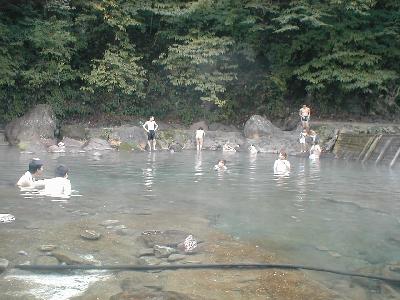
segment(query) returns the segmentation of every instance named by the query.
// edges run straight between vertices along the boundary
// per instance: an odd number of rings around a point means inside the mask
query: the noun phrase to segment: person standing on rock
[[[38,158],[33,158],[30,162],[28,167],[28,171],[18,180],[17,185],[18,186],[22,188],[34,188],[43,187],[44,185],[44,180],[36,180],[36,177],[41,176],[43,172],[43,165],[42,161]]]
[[[301,119],[302,126],[304,129],[308,129],[309,127],[310,112],[310,108],[305,105],[305,103],[299,111],[299,115]]]
[[[204,136],[205,136],[205,132],[202,127],[199,127],[196,131],[196,137],[197,151],[201,151],[203,146]]]
[[[150,116],[149,120],[144,123],[143,127],[146,131],[148,136],[148,143],[149,151],[157,149],[155,147],[156,143],[155,133],[158,128],[158,124],[155,122],[154,117],[155,116]]]

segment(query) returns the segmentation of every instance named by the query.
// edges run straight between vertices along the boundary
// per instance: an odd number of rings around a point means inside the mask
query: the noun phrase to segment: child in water
[[[308,134],[307,135],[307,131],[308,130],[304,129],[303,130],[300,134],[299,140],[301,149],[301,153],[305,153],[306,151],[306,138]]]
[[[322,151],[322,150],[320,146],[316,140],[313,145],[310,149],[310,152],[309,159],[319,159],[320,155]]]
[[[226,160],[221,159],[221,161],[220,159],[214,167],[214,170],[227,170],[226,164]]]
[[[288,175],[290,171],[290,163],[287,159],[287,155],[285,152],[281,151],[277,160],[275,161],[274,166],[274,174],[279,175]]]

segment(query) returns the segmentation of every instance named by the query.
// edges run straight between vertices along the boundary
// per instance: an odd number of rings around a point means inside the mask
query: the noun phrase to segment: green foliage
[[[107,91],[109,93],[113,92],[117,93],[120,92],[129,95],[135,94],[139,97],[144,97],[143,88],[146,80],[145,75],[145,70],[138,63],[141,58],[135,55],[134,49],[128,46],[122,48],[112,47],[105,51],[104,59],[97,59],[93,60],[93,68],[90,74],[83,76],[89,86],[87,89],[93,93],[95,88]]]
[[[400,2],[395,0],[295,0],[291,1],[237,0],[151,0],[89,0],[37,0],[18,1],[4,0],[0,5],[0,121],[7,121],[22,114],[36,103],[50,103],[61,119],[103,114],[156,115],[160,118],[177,118],[186,123],[204,119],[216,121],[226,120],[240,122],[253,113],[265,114],[271,117],[280,117],[291,111],[297,111],[299,104],[307,100],[317,112],[326,113],[350,110],[359,113],[373,112],[381,115],[399,113],[400,59]]]

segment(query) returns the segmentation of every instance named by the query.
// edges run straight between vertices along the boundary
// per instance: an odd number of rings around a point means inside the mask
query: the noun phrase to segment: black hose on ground
[[[271,269],[300,270],[307,270],[330,273],[354,277],[360,277],[370,279],[379,280],[395,284],[400,284],[400,279],[364,274],[343,271],[323,268],[300,265],[284,264],[245,264],[240,263],[238,264],[188,264],[166,265],[146,265],[142,266],[138,265],[104,265],[100,266],[92,265],[17,265],[9,266],[12,268],[33,271],[54,271],[77,270],[98,270],[121,271],[153,271],[157,270],[161,271],[166,270],[191,269]]]

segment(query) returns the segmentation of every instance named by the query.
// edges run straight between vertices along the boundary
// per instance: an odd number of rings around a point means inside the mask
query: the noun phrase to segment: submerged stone
[[[6,259],[0,258],[0,273],[6,270],[9,264],[9,261]]]
[[[90,240],[99,240],[101,236],[101,234],[93,230],[84,230],[84,231],[80,233],[80,235],[83,239]]]

